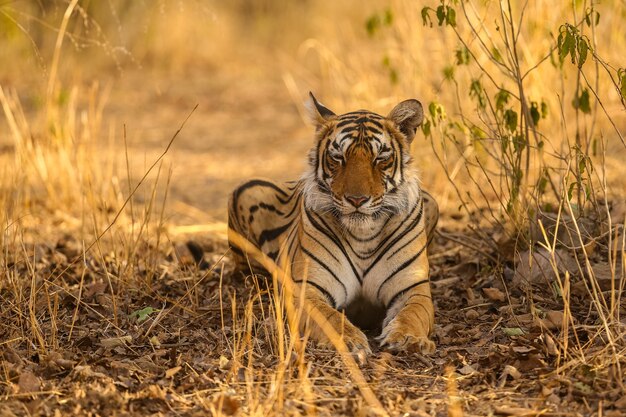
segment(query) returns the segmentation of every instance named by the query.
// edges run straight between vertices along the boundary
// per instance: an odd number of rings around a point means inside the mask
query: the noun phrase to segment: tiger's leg
[[[436,345],[428,338],[434,328],[434,308],[431,297],[428,278],[416,281],[416,286],[401,294],[392,302],[388,309],[383,325],[383,330],[379,338],[381,345],[395,351],[415,351],[427,354],[433,353]]]
[[[347,347],[362,362],[371,351],[368,340],[364,333],[352,323],[348,319],[342,310],[352,302],[358,294],[360,285],[357,277],[345,272],[349,268],[344,258],[333,253],[330,245],[326,246],[315,239],[323,239],[321,236],[314,238],[312,234],[306,233],[304,227],[309,225],[302,221],[303,227],[298,229],[297,239],[289,247],[289,270],[296,285],[295,292],[296,306],[304,306],[300,322],[301,331],[309,332],[311,339],[322,345],[328,346],[333,345],[331,338],[324,329],[329,327],[342,337]],[[318,251],[314,253],[306,249],[318,246]],[[312,310],[316,310],[317,314],[313,314]]]
[[[300,323],[300,329],[302,333],[308,332],[312,340],[316,341],[319,345],[327,347],[333,347],[334,345],[324,328],[329,327],[333,329],[343,340],[349,351],[354,354],[359,362],[363,364],[367,355],[371,354],[371,351],[368,340],[364,333],[357,327],[348,320],[344,313],[339,311],[329,304],[327,296],[313,286],[306,284],[304,295],[306,301]],[[321,322],[312,314],[311,310],[317,310]],[[296,298],[296,306],[298,302]]]
[[[404,289],[396,293],[388,300],[382,300],[387,307],[386,317],[383,323],[383,330],[379,338],[381,345],[386,346],[392,350],[399,351],[415,350],[424,353],[433,353],[436,345],[428,338],[434,328],[434,309],[430,290],[428,258],[426,254],[410,267],[404,278],[399,277]],[[410,249],[414,254],[424,245],[428,246],[433,237],[439,214],[438,205],[432,196],[426,192],[422,192],[424,201],[424,227],[427,233],[426,241],[419,239],[416,243],[415,248]]]

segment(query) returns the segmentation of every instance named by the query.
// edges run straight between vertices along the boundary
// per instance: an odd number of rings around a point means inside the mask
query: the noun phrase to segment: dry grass
[[[338,111],[364,107],[383,112],[408,95],[444,104],[450,118],[482,122],[463,86],[477,76],[475,67],[457,68],[454,83],[442,81],[461,39],[479,42],[469,26],[458,25],[458,33],[422,27],[420,9],[414,2],[392,1],[393,23],[368,36],[364,22],[388,7],[374,2],[231,2],[226,6],[189,1],[97,2],[74,1],[14,2],[0,5],[0,61],[16,63],[0,71],[0,102],[4,117],[0,123],[0,261],[0,412],[9,415],[71,414],[274,415],[622,415],[626,406],[625,374],[626,324],[624,315],[626,194],[621,162],[626,154],[618,136],[626,127],[623,105],[600,66],[590,68],[591,84],[602,100],[589,116],[575,112],[570,104],[578,77],[574,67],[540,66],[526,81],[529,96],[547,103],[551,115],[539,127],[550,149],[532,165],[547,162],[553,171],[554,191],[537,221],[525,226],[533,245],[510,240],[502,186],[487,187],[479,175],[493,171],[489,160],[466,134],[451,148],[441,138],[416,143],[414,151],[426,188],[433,190],[443,210],[442,222],[431,258],[439,351],[432,357],[375,352],[365,365],[358,367],[335,336],[338,352],[319,349],[291,332],[298,309],[289,309],[289,291],[267,290],[262,277],[234,275],[224,239],[225,197],[231,185],[250,175],[298,176],[311,135],[301,122],[303,99],[310,88]],[[579,21],[588,4],[556,5],[549,2],[528,2],[520,46],[524,66],[529,69],[553,47],[560,23]],[[601,22],[590,36],[600,57],[618,68],[626,42],[620,28],[626,16],[620,1],[600,3]],[[577,165],[569,157],[578,133],[589,144],[596,139],[598,151],[592,155],[594,196],[583,209],[565,196]],[[502,41],[489,21],[498,4],[468,2],[468,22],[485,25],[481,34],[502,50]],[[487,55],[475,57],[499,85],[507,82]],[[203,249],[205,261],[198,267],[184,242],[190,239]],[[177,129],[198,102],[200,106],[177,134]],[[467,162],[477,155],[485,164],[478,168]],[[289,280],[276,271],[274,280]]]

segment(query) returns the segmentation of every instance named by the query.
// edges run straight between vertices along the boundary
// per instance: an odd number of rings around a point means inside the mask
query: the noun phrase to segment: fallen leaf
[[[561,213],[560,216],[555,213],[545,213],[539,213],[538,219],[542,224],[547,235],[549,242],[553,241],[556,233],[557,242],[568,247],[580,247],[581,241],[581,237],[584,245],[594,241],[600,233],[599,226],[594,219],[582,217],[574,219],[567,215]],[[535,241],[545,242],[545,238],[537,223],[531,224],[531,233]]]
[[[520,336],[524,334],[524,332],[521,328],[517,327],[511,328],[507,327],[503,327],[502,329],[505,334],[506,335],[510,337],[515,336]]]
[[[506,365],[503,370],[499,378],[498,385],[499,388],[503,388],[506,384],[507,380],[507,376],[514,380],[516,380],[520,378],[521,377],[521,373],[514,367],[510,365]]]
[[[535,410],[518,407],[500,406],[494,406],[494,413],[499,415],[514,416],[521,416],[519,417],[528,416],[534,416],[538,415],[541,411],[535,411]]]
[[[522,372],[529,372],[535,369],[545,368],[546,364],[544,360],[542,359],[542,355],[531,353],[521,358],[516,364],[518,369]]]
[[[524,251],[517,256],[515,273],[513,279],[513,285],[517,287],[527,285],[551,283],[555,279],[554,265],[560,274],[567,272],[571,275],[576,275],[579,269],[576,260],[571,256],[569,252],[563,249],[559,249],[554,252],[554,257],[547,249],[542,248],[532,251]]]
[[[515,380],[520,378],[521,377],[521,373],[515,367],[510,365],[506,365],[503,371],[503,375],[507,375],[513,377],[511,378]]]
[[[92,299],[95,295],[103,293],[107,288],[107,284],[103,282],[94,282],[85,286],[84,295],[85,299]]]
[[[468,364],[458,370],[458,372],[462,375],[469,375],[477,372],[477,371],[472,365]]]
[[[225,356],[221,355],[219,359],[219,368],[223,370],[227,368],[230,362]]]
[[[580,381],[578,381],[573,384],[573,387],[581,393],[585,395],[589,395],[593,393],[593,389],[588,385]]]
[[[614,403],[615,407],[619,409],[626,409],[626,395],[624,396],[623,396],[618,400]]]
[[[545,333],[544,335],[545,339],[545,343],[547,352],[549,355],[556,356],[559,354],[559,350],[556,345],[555,341],[553,339],[549,334]]]
[[[474,320],[478,318],[481,315],[474,309],[468,309],[465,314],[466,318],[470,320]]]
[[[165,377],[167,378],[171,378],[177,374],[182,368],[181,366],[176,366],[165,371]]]
[[[158,347],[162,344],[161,343],[157,336],[152,336],[149,340],[150,344],[156,347]]]
[[[120,346],[124,346],[132,341],[132,336],[128,335],[126,336],[117,337],[101,339],[100,343],[103,347],[108,348],[112,348]]]
[[[38,377],[31,372],[26,371],[22,373],[19,377],[18,381],[19,393],[29,393],[38,392],[40,389],[41,383]]]
[[[137,321],[137,323],[140,323],[146,320],[149,316],[151,314],[155,312],[160,311],[159,310],[149,306],[144,308],[140,310],[137,310],[131,313],[129,316],[131,319],[136,317]]]
[[[525,346],[513,346],[512,349],[515,353],[523,354],[528,353],[534,350],[534,348],[533,347]]]
[[[105,379],[109,377],[102,373],[98,372],[94,372],[90,365],[78,365],[72,370],[72,374],[82,379],[87,378],[101,378]]]
[[[610,264],[607,262],[600,262],[591,264],[591,268],[593,277],[590,277],[588,272],[585,267],[583,271],[588,279],[593,279],[601,291],[609,291],[613,288],[618,288],[622,285],[619,270],[614,271]],[[581,280],[572,285],[571,293],[581,297],[587,296],[592,289],[586,289],[590,286],[588,282]]]
[[[51,351],[46,358],[46,361],[50,364],[55,364],[58,368],[63,369],[72,369],[76,362],[72,360],[65,359],[59,352]]]
[[[546,320],[547,320],[555,326],[555,328],[561,329],[563,327],[564,317],[564,312],[560,311],[551,310],[551,311],[546,312]]]
[[[504,293],[500,290],[497,288],[492,288],[484,288],[482,289],[484,293],[490,300],[503,302],[504,301],[506,297]]]

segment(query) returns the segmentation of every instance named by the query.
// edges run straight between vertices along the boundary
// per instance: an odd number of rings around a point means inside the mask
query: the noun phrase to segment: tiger
[[[229,243],[240,263],[250,265],[250,258],[232,237],[235,233],[244,237],[269,258],[284,261],[296,286],[295,295],[304,297],[343,338],[346,346],[356,355],[368,355],[373,352],[364,331],[354,324],[359,317],[345,317],[348,311],[358,311],[357,316],[371,308],[383,311],[381,333],[375,339],[383,349],[395,352],[434,353],[435,345],[431,338],[434,326],[434,308],[431,296],[427,251],[439,218],[439,208],[433,197],[423,190],[410,151],[410,146],[424,117],[422,104],[416,99],[402,101],[385,117],[371,111],[361,110],[337,115],[309,93],[308,109],[315,129],[315,140],[308,156],[308,168],[299,180],[279,183],[260,178],[246,181],[235,189],[229,199],[228,208]],[[308,329],[309,337],[322,346],[331,342],[319,324],[314,323],[305,312],[300,323],[301,331]]]

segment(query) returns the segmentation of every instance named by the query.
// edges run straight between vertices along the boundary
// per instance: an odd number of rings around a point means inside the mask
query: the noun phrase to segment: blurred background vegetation
[[[619,88],[626,40],[620,29],[626,15],[623,1],[512,1],[508,13],[516,33],[516,57],[512,58],[499,2],[485,1],[458,2],[366,1],[327,2],[310,0],[210,1],[178,0],[96,1],[6,1],[0,4],[0,85],[3,89],[5,118],[0,121],[0,141],[6,161],[19,154],[20,170],[5,174],[5,184],[15,193],[70,206],[84,197],[86,171],[97,180],[90,181],[104,200],[120,198],[122,178],[140,175],[195,105],[199,106],[169,156],[174,163],[169,184],[180,211],[198,221],[199,211],[223,221],[225,196],[234,183],[252,175],[293,179],[302,171],[311,136],[302,105],[310,89],[337,113],[364,107],[385,114],[399,99],[418,97],[430,111],[428,140],[417,139],[414,151],[426,188],[433,188],[444,209],[458,210],[463,198],[449,183],[474,193],[482,179],[460,174],[482,161],[498,181],[518,174],[489,148],[507,136],[512,144],[522,140],[523,112],[517,101],[519,89],[505,64],[515,61],[523,75],[523,91],[536,114],[540,110],[532,156],[523,168],[527,188],[551,178],[555,197],[574,182],[584,189],[579,171],[569,178],[563,173],[577,157],[573,149],[582,149],[583,158],[604,159],[609,188],[620,193],[626,116]],[[559,58],[558,37],[566,23],[576,26],[591,48],[582,81],[578,66]],[[509,200],[510,186],[490,187],[480,198]],[[53,152],[40,146],[67,144]],[[498,105],[490,120],[485,108]],[[497,127],[514,127],[506,136]],[[453,23],[444,12],[454,8]]]

